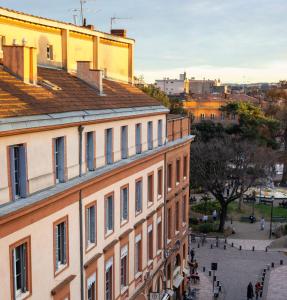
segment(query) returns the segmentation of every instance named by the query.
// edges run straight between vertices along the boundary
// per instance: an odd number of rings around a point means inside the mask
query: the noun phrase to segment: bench
[[[240,219],[241,222],[250,222],[250,217],[248,216],[242,216]]]
[[[274,222],[281,222],[282,223],[287,222],[287,218],[286,217],[274,216],[272,218],[273,223]]]

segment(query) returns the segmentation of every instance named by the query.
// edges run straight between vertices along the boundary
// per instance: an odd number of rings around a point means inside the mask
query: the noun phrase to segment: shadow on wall
[[[42,35],[41,35],[38,40],[37,55],[37,63],[43,66],[53,66],[58,68],[62,68],[62,55],[61,55],[55,51],[55,45],[48,40],[46,36]]]

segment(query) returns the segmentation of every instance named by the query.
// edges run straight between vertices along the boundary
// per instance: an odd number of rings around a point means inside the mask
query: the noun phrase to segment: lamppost
[[[274,196],[272,196],[271,205],[271,209],[270,224],[269,239],[273,238],[272,237],[272,225],[273,211],[274,200]]]

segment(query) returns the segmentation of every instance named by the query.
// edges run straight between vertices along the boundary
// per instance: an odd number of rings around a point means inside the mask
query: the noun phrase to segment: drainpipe
[[[82,207],[82,190],[80,190],[79,193],[79,225],[80,245],[80,288],[81,300],[84,300],[84,285],[83,266],[83,226]],[[83,125],[78,127],[79,139],[79,177],[83,176],[82,175],[82,150],[83,152],[82,145],[83,136],[82,134],[84,129]]]
[[[164,280],[164,290],[167,291],[167,255],[166,251],[167,247],[167,199],[166,201],[167,193],[167,170],[166,153],[164,153],[164,194]]]

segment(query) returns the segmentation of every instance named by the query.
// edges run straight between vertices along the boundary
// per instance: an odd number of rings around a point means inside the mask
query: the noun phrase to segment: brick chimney
[[[126,38],[127,34],[126,35],[126,30],[122,29],[111,29],[111,34],[114,35]]]
[[[3,65],[5,69],[9,72],[22,80],[26,83],[37,84],[37,65],[36,48],[23,46],[14,45],[8,46],[3,44]]]
[[[100,70],[92,69],[91,66],[92,62],[90,61],[77,61],[77,77],[85,82],[92,87],[97,89],[102,96],[103,92],[103,88],[102,79],[103,75],[102,70]]]

